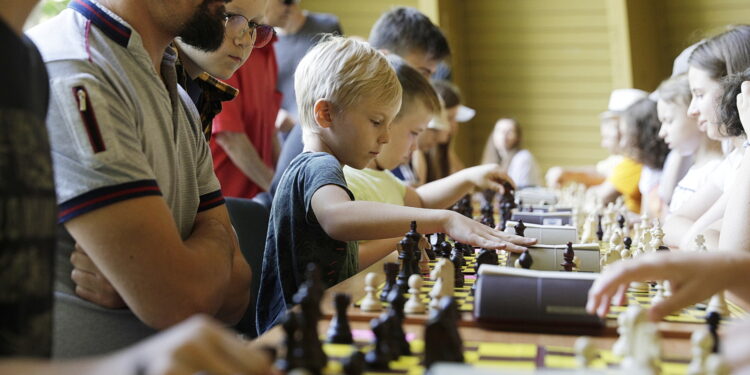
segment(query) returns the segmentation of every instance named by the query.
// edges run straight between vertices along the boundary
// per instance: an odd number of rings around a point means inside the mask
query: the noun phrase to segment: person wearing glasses
[[[196,107],[176,81],[175,50],[167,47],[179,36],[182,42],[206,51],[218,51],[225,39],[226,10],[224,0],[198,0],[174,2],[125,0],[72,0],[67,10],[27,32],[40,51],[48,72],[51,93],[47,119],[58,209],[56,238],[52,354],[54,358],[69,358],[110,353],[126,347],[197,314],[206,314],[228,325],[235,324],[245,312],[250,298],[251,271],[241,252],[225,206]],[[121,299],[95,303],[104,291],[97,289],[100,274]]]
[[[274,174],[275,161],[280,148],[276,135],[275,121],[279,110],[282,96],[277,89],[277,65],[274,45],[277,39],[271,25],[260,25],[255,28],[256,37],[255,48],[251,58],[230,78],[225,82],[239,89],[240,93],[235,100],[225,103],[222,112],[215,118],[213,126],[213,138],[210,144],[214,162],[214,170],[221,184],[224,195],[229,197],[252,198],[264,191],[268,190]],[[268,0],[269,5],[278,0]],[[231,9],[231,2],[226,8]],[[266,13],[265,21],[269,21]]]
[[[173,44],[177,49],[179,58],[177,65],[177,74],[178,84],[183,87],[199,110],[204,133],[208,140],[211,136],[213,119],[222,111],[222,102],[233,100],[239,94],[238,89],[220,80],[228,80],[249,58],[254,48],[263,48],[273,37],[273,28],[259,23],[263,17],[267,0],[235,0],[225,5],[225,37],[219,49],[212,51],[207,51],[197,46],[193,46],[178,37]]]

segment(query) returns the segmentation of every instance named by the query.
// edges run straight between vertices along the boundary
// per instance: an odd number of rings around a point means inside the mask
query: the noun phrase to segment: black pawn
[[[452,247],[450,243],[446,240],[445,235],[444,233],[439,233],[438,236],[438,240],[439,242],[437,246],[437,256],[445,258],[450,258]]]
[[[277,367],[284,372],[288,372],[301,366],[301,362],[298,356],[300,350],[298,334],[299,330],[299,323],[296,312],[288,311],[282,322],[282,328],[285,333],[284,343],[286,352],[284,358],[279,360],[277,363]]]
[[[365,361],[368,368],[373,369],[384,370],[388,369],[389,363],[392,358],[391,350],[389,343],[388,337],[390,333],[389,321],[375,318],[371,320],[370,325],[375,338],[374,346],[372,350],[365,355]]]
[[[623,239],[624,248],[629,251],[631,249],[632,241],[631,237],[625,237],[624,241]]]
[[[464,362],[463,349],[463,343],[459,333],[457,324],[458,316],[458,310],[456,301],[451,297],[446,296],[441,299],[439,303],[439,307],[426,323],[424,338],[425,343],[424,364],[425,368],[430,368],[433,363],[440,362]]]
[[[396,285],[396,281],[399,271],[399,267],[398,263],[386,262],[388,263],[384,263],[384,271],[386,278],[385,285],[378,298],[382,301],[386,301],[388,294],[393,286]]]
[[[464,257],[464,253],[462,249],[456,244],[452,250],[450,259],[453,259],[454,256],[456,256],[461,266],[461,267],[466,266],[466,261]]]
[[[514,229],[515,229],[515,233],[518,237],[519,236],[523,237],[525,232],[526,227],[522,220],[519,220]]]
[[[499,258],[496,250],[492,249],[482,248],[476,258],[477,268],[476,270],[478,271],[478,267],[482,264],[499,265]]]
[[[465,283],[462,267],[463,268],[462,260],[463,262],[462,253],[454,249],[453,253],[450,259],[454,266],[454,287],[463,287]]]
[[[561,264],[567,272],[572,272],[574,267],[576,266],[573,260],[574,260],[575,255],[572,242],[568,242],[567,244],[567,248],[564,254],[564,263]]]
[[[389,295],[388,301],[389,303],[389,308],[386,313],[388,318],[391,322],[391,340],[390,344],[392,353],[394,358],[395,359],[403,355],[411,355],[411,350],[404,331],[403,330],[403,321],[405,317],[403,309],[406,301],[403,294],[392,291]]]
[[[533,264],[533,260],[531,255],[528,250],[526,250],[519,256],[518,261],[522,268],[526,269],[530,269]]]
[[[365,357],[363,353],[356,349],[352,354],[352,355],[344,359],[342,364],[343,370],[345,375],[363,375],[365,368]]]
[[[347,317],[347,309],[351,301],[351,297],[347,294],[343,293],[336,293],[333,301],[336,313],[332,319],[327,335],[327,342],[337,344],[353,344],[354,340],[353,339],[351,329]]]
[[[621,231],[624,231],[625,221],[626,221],[625,217],[621,214],[619,214],[617,218],[617,220],[618,226]]]
[[[465,257],[470,256],[474,256],[474,248],[470,245],[458,242],[456,242],[454,246],[462,250],[464,258]]]
[[[598,215],[597,233],[596,231],[596,233],[598,241],[600,241],[600,243],[603,239],[604,231],[603,233],[602,220],[602,215]]]
[[[720,349],[718,332],[718,328],[721,320],[721,315],[717,312],[713,311],[708,314],[706,318],[706,321],[708,325],[709,331],[713,339],[714,344],[711,353],[718,353]]]

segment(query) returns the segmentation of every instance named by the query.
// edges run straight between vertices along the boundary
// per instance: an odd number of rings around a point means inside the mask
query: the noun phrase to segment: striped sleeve
[[[59,204],[58,223],[64,223],[78,216],[112,204],[130,199],[147,196],[161,196],[162,194],[155,180],[141,180],[94,189],[76,197]]]
[[[225,202],[225,200],[221,191],[222,190],[218,190],[213,192],[206,194],[200,196],[200,204],[199,202],[198,212],[200,212],[216,207],[223,205]]]

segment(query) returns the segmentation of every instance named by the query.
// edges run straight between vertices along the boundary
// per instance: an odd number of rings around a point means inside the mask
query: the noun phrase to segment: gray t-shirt
[[[177,86],[174,66],[177,55],[170,48],[165,52],[161,65],[161,76],[156,74],[139,34],[119,17],[102,6],[89,0],[76,0],[58,16],[30,30],[28,34],[39,47],[50,76],[51,99],[47,125],[50,136],[60,224],[86,213],[117,202],[144,196],[162,196],[183,239],[189,236],[198,212],[223,204],[219,184],[213,172],[210,150],[203,136],[197,111],[185,92]],[[72,268],[69,258],[75,242],[61,224],[58,231],[53,342],[53,357],[74,357],[107,353],[139,341],[154,332],[137,318],[129,309],[115,310],[102,308],[76,297],[70,275]]]
[[[257,306],[257,321],[258,333],[261,334],[279,322],[288,306],[292,306],[292,298],[304,280],[304,272],[308,263],[317,263],[325,287],[329,287],[354,275],[358,268],[358,249],[356,241],[344,242],[333,239],[325,232],[319,223],[311,206],[313,196],[322,186],[335,185],[344,189],[353,201],[354,196],[347,186],[341,165],[335,157],[327,153],[320,152],[314,153],[306,152],[297,156],[291,163],[280,183],[273,201],[266,243],[265,247]]]
[[[280,35],[277,42],[275,44],[276,56],[278,67],[278,77],[277,88],[283,94],[282,107],[288,111],[296,118],[298,113],[294,87],[294,74],[299,63],[309,50],[319,41],[321,34],[332,33],[342,35],[342,31],[336,16],[330,14],[312,13],[307,14],[306,21],[296,34]]]

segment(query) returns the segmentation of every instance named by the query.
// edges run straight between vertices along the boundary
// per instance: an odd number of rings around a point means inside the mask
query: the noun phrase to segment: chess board
[[[665,317],[663,321],[679,323],[689,323],[706,324],[705,318],[707,314],[705,308],[699,305],[693,305]],[[628,304],[638,304],[644,308],[649,308],[653,297],[656,293],[656,288],[653,286],[649,292],[635,292],[627,291]],[[743,309],[730,301],[726,301],[730,312],[730,317],[723,317],[723,319],[732,320],[738,319],[748,315]],[[607,319],[617,319],[618,315],[626,310],[628,306],[612,306]]]
[[[472,312],[474,307],[474,298],[471,294],[471,289],[477,277],[470,275],[465,275],[465,283],[464,287],[454,288],[454,297],[457,303],[460,312]],[[430,301],[429,293],[432,289],[435,283],[434,281],[426,279],[425,280],[421,288],[421,301],[427,306]],[[377,296],[379,296],[385,285],[383,282],[378,288]],[[363,298],[355,302],[355,307],[360,307]],[[383,307],[384,309],[388,307],[388,302],[382,302]],[[410,294],[406,293],[404,295],[407,300],[410,296]]]
[[[472,342],[466,341],[464,345],[464,357],[466,363],[477,367],[490,368],[501,370],[569,369],[576,370],[577,366],[573,348],[561,346],[545,346],[533,344],[517,343],[485,342]],[[329,357],[328,366],[324,369],[323,374],[343,374],[342,361],[349,356],[356,350],[366,353],[373,348],[371,332],[362,330],[353,330],[355,345],[324,344],[324,350]],[[413,355],[400,357],[397,361],[391,361],[389,369],[365,371],[365,374],[405,374],[416,375],[423,374],[425,369],[421,365],[424,349],[424,341],[411,338],[407,335]],[[685,358],[662,358],[661,367],[661,374],[686,374],[689,359]],[[608,350],[601,350],[591,365],[591,369],[600,369],[615,368],[619,366],[620,359]]]

